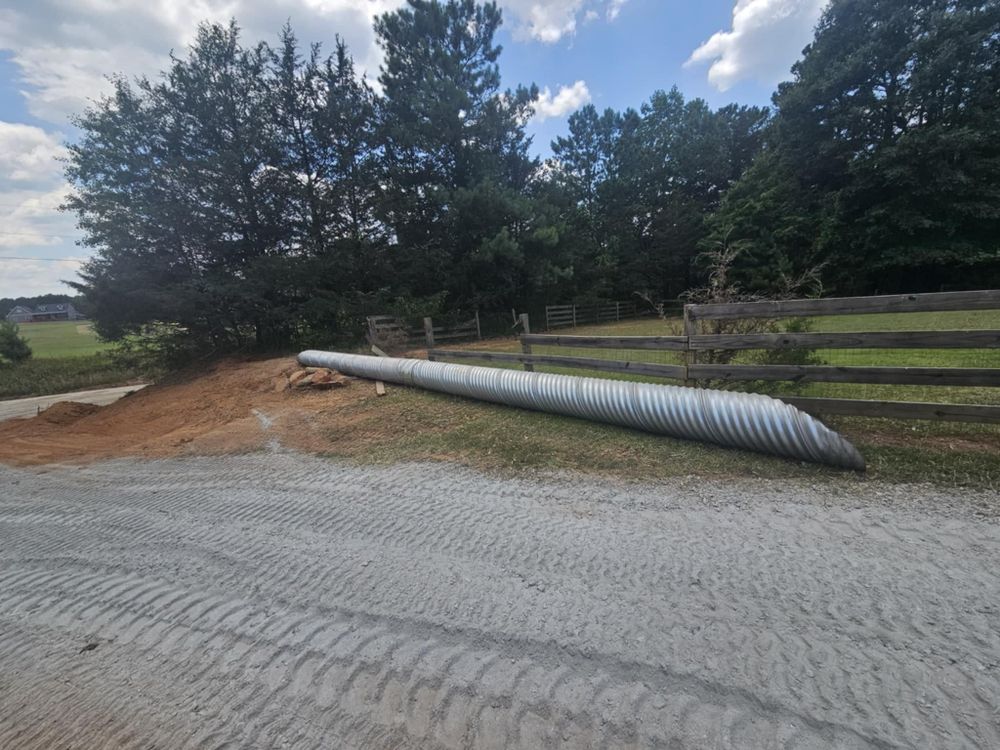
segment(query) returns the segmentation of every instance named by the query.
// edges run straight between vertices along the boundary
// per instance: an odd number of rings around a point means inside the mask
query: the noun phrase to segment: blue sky
[[[60,281],[72,277],[87,251],[76,246],[74,218],[56,211],[67,190],[59,160],[75,134],[68,117],[106,90],[105,76],[113,73],[152,74],[165,67],[170,49],[183,50],[200,21],[238,19],[247,39],[273,40],[284,21],[290,20],[302,42],[332,42],[335,33],[345,37],[360,68],[376,76],[381,55],[371,33],[371,16],[400,6],[405,0],[118,0],[111,4],[103,0],[28,0],[0,8],[0,297],[67,291]],[[768,104],[776,82],[783,79],[810,37],[824,0],[500,0],[506,22],[499,39],[505,50],[500,62],[505,85],[536,83],[543,93],[530,128],[538,155],[549,156],[549,141],[566,130],[566,117],[588,101],[601,108],[639,107],[654,91],[677,85],[688,98],[702,97],[715,107],[729,103]]]
[[[715,108],[733,102],[768,105],[775,85],[756,78],[742,79],[724,93],[708,82],[707,65],[684,66],[694,49],[716,32],[728,28],[732,22],[733,0],[703,0],[699,3],[679,0],[629,0],[613,24],[593,21],[582,26],[573,37],[556,44],[517,42],[510,30],[504,30],[501,40],[505,48],[501,66],[505,85],[535,82],[540,86],[568,85],[578,80],[585,81],[595,106],[620,110],[630,107],[638,108],[656,89],[667,89],[676,84],[687,98],[702,97]],[[532,125],[537,150],[546,156],[551,139],[565,131],[565,117],[557,117]]]

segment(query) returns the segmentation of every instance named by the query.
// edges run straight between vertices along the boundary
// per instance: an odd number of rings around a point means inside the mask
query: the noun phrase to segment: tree
[[[621,228],[612,218],[611,201],[615,200],[615,151],[626,117],[608,108],[601,114],[589,103],[568,118],[569,133],[552,141],[551,182],[564,192],[564,207],[562,216],[569,253],[565,260],[568,283],[560,296],[576,300],[588,297],[609,297],[615,293],[615,280],[618,270],[620,244],[617,235]]]
[[[285,29],[279,51],[264,44],[242,47],[237,26],[203,25],[186,58],[174,57],[170,68],[159,80],[116,81],[114,94],[98,102],[76,121],[83,136],[71,147],[67,175],[75,190],[66,207],[77,212],[85,243],[98,252],[84,268],[79,288],[91,303],[98,332],[112,340],[153,329],[177,334],[201,347],[284,346],[312,330],[334,331],[350,312],[351,298],[367,290],[379,265],[380,228],[373,216],[377,196],[374,94],[356,75],[345,47],[338,41],[334,55],[323,61],[315,47],[303,61],[291,30]]]
[[[774,99],[778,111],[761,166],[748,172],[713,222],[718,234],[735,228],[752,247],[749,257],[802,269],[824,260],[828,284],[843,292],[932,290],[947,284],[978,286],[1000,276],[1000,125],[995,115],[1000,103],[1000,4],[952,0],[833,0],[823,14],[813,42],[793,69],[793,81],[780,85]]]
[[[172,57],[169,69],[156,79],[114,79],[114,91],[76,119],[82,137],[71,146],[67,176],[74,190],[66,206],[77,213],[85,244],[95,250],[79,281],[100,335],[116,341],[144,334],[195,349],[273,348],[359,330],[360,315],[390,308],[510,309],[548,299],[623,296],[651,284],[657,296],[676,296],[698,273],[691,263],[705,232],[704,217],[755,151],[764,109],[731,107],[714,112],[701,100],[686,102],[678,91],[658,92],[640,112],[582,109],[570,118],[570,133],[553,144],[554,158],[542,169],[525,131],[539,90],[534,85],[502,90],[496,36],[503,18],[495,2],[408,0],[404,6],[375,20],[376,37],[385,52],[378,94],[358,75],[345,45],[338,39],[326,58],[317,45],[304,51],[287,25],[276,44],[243,45],[236,23],[203,25],[187,54]]]
[[[530,141],[524,132],[538,88],[532,87],[501,91],[498,59],[502,48],[493,41],[503,19],[495,3],[478,4],[472,0],[409,0],[403,9],[382,15],[374,24],[378,40],[386,55],[380,77],[383,94],[380,109],[387,192],[383,218],[393,232],[397,259],[407,290],[416,297],[446,290],[450,306],[485,305],[507,307],[516,301],[524,280],[524,239],[538,229],[531,223],[534,216],[523,196],[539,164],[527,155]]]
[[[769,112],[763,108],[730,106],[714,112],[701,98],[687,101],[676,87],[667,92],[657,91],[638,113],[630,110],[617,118],[607,112],[599,121],[592,113],[584,113],[578,122],[571,122],[571,137],[552,144],[554,151],[581,191],[583,209],[591,225],[601,227],[600,243],[616,269],[615,291],[619,295],[641,290],[661,299],[675,297],[698,281],[702,272],[694,263],[706,234],[705,217],[718,206],[722,194],[742,173],[758,149]],[[594,216],[595,210],[603,214],[599,221]]]
[[[13,322],[5,320],[0,320],[0,362],[5,362],[11,364],[16,364],[32,357],[32,351],[26,339],[20,335],[18,326]]]
[[[639,111],[598,113],[592,105],[583,108],[569,118],[569,134],[552,142],[551,180],[563,188],[573,208],[565,217],[575,243],[573,296],[627,296],[639,291],[659,299],[675,297],[705,275],[695,262],[706,235],[705,217],[718,206],[722,194],[745,170],[760,147],[769,114],[765,108],[730,105],[714,112],[702,99],[687,101],[676,87],[668,92],[657,91]]]
[[[305,63],[301,60],[296,39],[289,26],[282,31],[281,50],[275,56],[276,72],[273,97],[274,119],[282,144],[283,161],[277,173],[290,202],[284,216],[297,250],[297,286],[308,291],[301,302],[307,323],[330,330],[337,328],[346,312],[355,313],[358,298],[385,285],[391,272],[385,255],[386,231],[378,219],[381,202],[381,151],[378,139],[375,94],[364,79],[359,78],[345,44],[337,38],[333,55],[321,59],[319,46],[313,46]]]

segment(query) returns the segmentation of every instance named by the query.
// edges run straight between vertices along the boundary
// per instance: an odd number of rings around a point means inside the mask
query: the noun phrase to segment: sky
[[[182,53],[202,21],[226,22],[234,16],[244,30],[244,41],[275,41],[282,25],[288,20],[302,43],[321,42],[329,49],[336,33],[346,40],[360,70],[375,80],[381,62],[370,24],[374,16],[400,7],[406,0],[0,0],[0,298],[72,291],[61,282],[72,278],[90,250],[78,246],[74,216],[56,210],[70,190],[63,177],[64,146],[76,137],[70,118],[108,90],[107,75],[155,75],[166,67],[171,50]],[[729,103],[768,104],[776,83],[789,77],[789,69],[809,41],[825,0],[499,0],[505,19],[498,41],[505,47],[500,63],[504,86],[535,83],[541,91],[530,130],[536,155],[547,157],[551,140],[565,132],[568,115],[586,103],[617,109],[640,106],[655,91],[677,85],[687,98],[702,97],[715,108]]]

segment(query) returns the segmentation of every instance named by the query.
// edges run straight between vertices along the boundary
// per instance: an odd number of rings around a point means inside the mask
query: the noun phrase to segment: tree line
[[[630,297],[673,299],[704,282],[703,252],[715,247],[735,248],[733,277],[747,289],[767,292],[809,269],[818,269],[826,290],[839,292],[910,291],[1000,283],[999,4],[950,0],[832,0],[801,60],[774,96],[774,109],[733,105],[715,109],[674,89],[655,92],[641,107],[620,112],[587,106],[573,114],[546,161],[534,156],[526,130],[539,89],[533,85],[501,89],[497,32],[503,18],[494,2],[409,0],[405,7],[375,19],[375,34],[384,54],[377,90],[357,74],[347,46],[337,38],[330,53],[300,44],[287,26],[276,45],[242,43],[237,24],[202,26],[191,48],[156,79],[114,78],[114,91],[76,119],[82,137],[71,146],[67,174],[74,190],[67,202],[95,255],[78,282],[101,334],[112,339],[151,330],[205,347],[282,346],[355,334],[360,316],[375,312],[432,314],[443,309],[509,309],[570,300]]]

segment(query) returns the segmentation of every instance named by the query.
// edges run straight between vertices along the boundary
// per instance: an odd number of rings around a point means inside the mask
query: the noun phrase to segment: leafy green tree
[[[18,326],[13,322],[5,320],[0,320],[0,362],[5,362],[11,364],[16,364],[32,357],[32,351],[26,339],[20,334]]]

